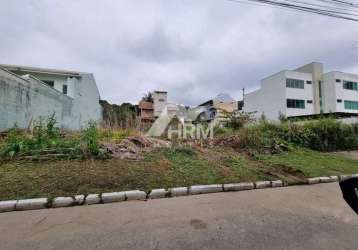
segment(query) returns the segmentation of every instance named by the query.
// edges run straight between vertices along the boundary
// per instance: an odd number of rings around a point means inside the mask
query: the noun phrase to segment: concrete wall
[[[166,106],[167,104],[167,92],[158,91],[154,91],[153,96],[153,101],[154,115],[155,117],[159,117],[162,112]]]
[[[344,100],[353,101],[358,101],[358,91],[354,90],[348,90],[343,88],[343,81],[349,81],[358,82],[358,75],[351,74],[340,72],[335,71],[324,74],[324,86],[325,112],[339,112],[354,113],[358,113],[358,110],[344,109]],[[337,98],[343,101],[340,103],[337,102]],[[336,82],[336,79],[342,80],[340,82]]]
[[[298,68],[294,70],[299,72],[308,73],[312,75],[312,82],[313,98],[313,102],[314,114],[319,114],[321,110],[319,94],[319,82],[323,83],[323,77],[324,67],[322,63],[317,62],[313,62]]]
[[[60,127],[67,129],[76,130],[86,126],[90,120],[97,121],[101,121],[102,117],[102,111],[99,102],[99,93],[92,75],[88,74],[82,75],[80,80],[73,80],[73,94],[74,98],[70,97],[55,89],[48,86],[36,78],[29,75],[21,77],[6,70],[0,68],[0,131],[9,129],[13,127],[15,123],[21,128],[27,128],[32,126],[33,122],[41,117],[47,117],[54,113]]]
[[[252,112],[257,111],[256,118],[259,118],[263,113],[269,120],[277,120],[280,113],[288,117],[293,116],[308,115],[314,113],[314,104],[307,103],[307,100],[313,100],[313,88],[312,84],[306,84],[307,81],[312,81],[312,75],[308,73],[305,73],[294,71],[285,70],[266,78],[261,81],[261,89],[245,95],[243,111]],[[290,88],[286,87],[286,78],[299,79],[305,81],[304,89]],[[296,99],[305,100],[305,109],[287,108],[287,99]]]
[[[304,100],[305,102],[305,109],[287,108],[285,108],[285,115],[288,117],[294,116],[309,115],[313,114],[315,112],[314,107],[314,100],[313,96],[314,96],[313,90],[314,86],[313,84],[307,84],[307,81],[312,81],[312,74],[307,73],[303,73],[295,71],[285,71],[285,77],[284,84],[286,92],[286,99],[295,99]],[[292,88],[287,88],[286,85],[286,80],[287,78],[303,80],[304,82],[304,89]],[[307,102],[308,100],[312,100],[312,104],[311,104]],[[285,99],[285,107],[287,107],[287,104]]]

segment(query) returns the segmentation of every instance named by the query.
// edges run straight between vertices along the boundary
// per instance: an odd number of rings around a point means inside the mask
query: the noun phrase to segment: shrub
[[[259,133],[263,140],[267,140],[267,137],[277,140],[278,139],[300,146],[309,148],[315,150],[324,151],[347,150],[358,149],[358,138],[357,125],[352,125],[344,124],[332,118],[321,118],[321,119],[300,123],[286,122],[279,124],[275,124],[267,122],[252,126],[257,128],[256,135],[251,135],[257,137]]]
[[[226,127],[236,130],[237,130],[254,121],[255,120],[253,116],[254,112],[246,112],[238,110],[237,110],[233,112],[227,112],[223,110],[222,111],[227,121]]]
[[[92,155],[98,155],[99,153],[100,146],[99,141],[99,133],[96,125],[94,122],[90,122],[85,130],[83,130],[82,137],[82,139],[84,143],[84,150],[87,154]]]

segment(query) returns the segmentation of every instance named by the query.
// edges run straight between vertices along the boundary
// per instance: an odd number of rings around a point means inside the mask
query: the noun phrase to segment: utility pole
[[[243,96],[242,100],[243,104],[244,107],[244,100],[245,92],[245,88],[242,88]]]

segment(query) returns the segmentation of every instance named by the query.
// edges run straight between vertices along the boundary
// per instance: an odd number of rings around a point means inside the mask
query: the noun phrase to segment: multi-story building
[[[257,118],[263,114],[269,119],[276,120],[281,115],[288,117],[308,116],[327,113],[358,114],[358,88],[357,90],[358,75],[356,75],[340,72],[335,72],[323,73],[323,64],[314,62],[303,66],[294,70],[284,70],[266,78],[261,81],[261,88],[244,96],[244,103],[243,110],[247,112],[256,112]]]
[[[60,127],[66,129],[77,130],[87,126],[90,121],[102,122],[102,109],[99,102],[100,96],[93,74],[80,72],[32,67],[5,65],[0,65],[0,131],[12,128],[15,124],[20,128],[28,128],[32,126],[34,122],[40,119],[45,118],[54,114]]]

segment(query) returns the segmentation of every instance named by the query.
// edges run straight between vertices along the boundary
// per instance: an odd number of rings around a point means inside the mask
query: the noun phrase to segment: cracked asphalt
[[[326,249],[358,249],[358,218],[342,198],[338,183],[331,183],[308,186],[298,186],[238,192],[221,193],[144,201],[136,201],[98,205],[8,213],[0,214],[0,249],[164,249]]]

